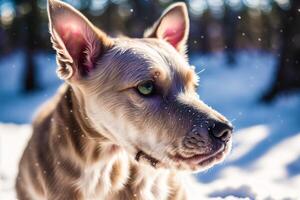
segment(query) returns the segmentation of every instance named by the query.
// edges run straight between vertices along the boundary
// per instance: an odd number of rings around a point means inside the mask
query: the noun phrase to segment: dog
[[[34,200],[38,199],[63,200],[101,199],[106,200],[166,200],[189,199],[194,195],[189,193],[186,185],[191,173],[203,171],[224,160],[231,148],[232,132],[232,125],[225,117],[202,102],[196,92],[198,78],[193,68],[188,63],[186,47],[189,31],[189,19],[185,3],[176,3],[167,8],[157,22],[146,31],[143,38],[112,38],[96,27],[76,9],[58,0],[48,0],[49,25],[53,46],[57,53],[57,75],[65,81],[53,98],[41,107],[33,123],[33,134],[21,158],[16,184],[18,200]]]

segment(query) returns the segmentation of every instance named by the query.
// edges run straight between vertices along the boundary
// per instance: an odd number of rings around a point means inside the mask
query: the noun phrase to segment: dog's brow
[[[151,72],[153,67],[153,61],[152,61],[144,56],[141,52],[136,51],[133,49],[128,49],[124,50],[122,49],[118,49],[114,56],[113,56],[111,60],[110,69],[112,69],[117,70],[114,72],[117,72],[119,80],[123,82],[124,83],[131,84],[135,84],[141,81],[145,80],[149,80],[153,79],[153,76]]]

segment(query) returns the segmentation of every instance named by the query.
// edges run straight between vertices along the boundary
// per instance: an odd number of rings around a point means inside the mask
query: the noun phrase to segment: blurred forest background
[[[234,66],[236,52],[242,49],[250,49],[272,52],[278,57],[277,71],[272,83],[262,96],[262,100],[269,101],[279,94],[295,91],[300,88],[300,0],[186,0],[189,9],[191,20],[191,28],[189,42],[189,53],[198,53],[205,54],[222,51],[226,52],[227,62]],[[36,68],[33,57],[38,52],[52,52],[48,30],[48,22],[46,8],[46,0],[0,0],[0,59],[19,49],[25,52],[26,67],[23,92],[38,90],[39,86],[36,80]],[[112,36],[117,36],[121,33],[133,37],[141,37],[145,28],[149,27],[159,16],[164,8],[174,1],[171,0],[65,0],[83,12],[93,23],[107,32]]]

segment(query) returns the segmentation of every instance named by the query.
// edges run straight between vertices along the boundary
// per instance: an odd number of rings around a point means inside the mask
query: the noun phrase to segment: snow
[[[210,197],[225,197],[229,195],[242,198],[259,199],[296,199],[300,198],[300,167],[300,95],[294,95],[287,97],[281,97],[269,106],[258,101],[262,94],[268,87],[272,80],[275,68],[276,61],[274,56],[270,54],[262,52],[237,53],[237,61],[236,66],[227,66],[224,54],[220,54],[201,57],[196,57],[192,60],[200,71],[205,65],[205,71],[200,74],[201,79],[199,93],[203,100],[213,107],[220,111],[232,121],[235,126],[236,132],[234,136],[234,144],[232,152],[224,163],[209,170],[205,173],[201,173],[197,175],[198,179],[204,184],[200,187],[206,195]]]
[[[259,102],[260,95],[267,89],[273,78],[276,62],[275,56],[269,53],[254,51],[236,53],[237,60],[235,65],[227,65],[225,54],[221,53],[202,55],[192,55],[190,59],[200,76],[199,96],[207,103],[229,118],[235,127],[233,150],[225,162],[206,171],[195,175],[199,181],[199,185],[195,190],[195,197],[199,193],[209,199],[225,199],[229,200],[238,198],[245,199],[300,199],[300,119],[300,95],[296,94],[285,97],[280,97],[270,104],[266,104]],[[0,77],[5,77],[7,73],[14,72],[5,86],[0,88],[0,122],[6,122],[0,125],[0,199],[14,199],[14,180],[17,170],[17,164],[31,132],[30,122],[36,108],[54,93],[60,82],[55,77],[55,62],[52,55],[37,55],[36,62],[41,66],[38,70],[39,80],[44,89],[32,94],[20,94],[20,77],[23,70],[21,65],[22,53],[12,54],[13,62],[5,60],[0,61]],[[8,121],[26,125],[7,124]],[[0,84],[5,81],[1,78]],[[11,68],[13,64],[16,68]]]
[[[15,179],[18,169],[17,165],[24,149],[31,134],[31,125],[24,125],[4,124],[0,124],[0,200],[10,200],[15,199],[14,186]]]

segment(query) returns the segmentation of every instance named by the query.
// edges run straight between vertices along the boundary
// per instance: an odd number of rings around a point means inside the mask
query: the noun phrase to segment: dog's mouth
[[[229,146],[224,143],[216,150],[215,151],[210,153],[196,154],[192,156],[186,157],[179,153],[177,153],[174,157],[173,155],[173,160],[176,162],[186,163],[188,165],[194,168],[198,168],[200,167],[204,168],[205,167],[212,166],[213,164],[221,162],[225,157],[227,154],[229,150]]]
[[[229,145],[226,145],[224,142],[218,149],[213,152],[209,153],[197,154],[190,156],[183,156],[182,154],[178,153],[172,156],[169,155],[167,160],[168,160],[176,166],[181,163],[184,163],[191,167],[191,168],[196,170],[200,168],[206,168],[212,166],[217,163],[223,161],[230,149]],[[143,161],[149,164],[153,167],[155,168],[171,166],[163,163],[161,161],[146,153],[142,150],[138,149],[135,159],[138,162]]]

